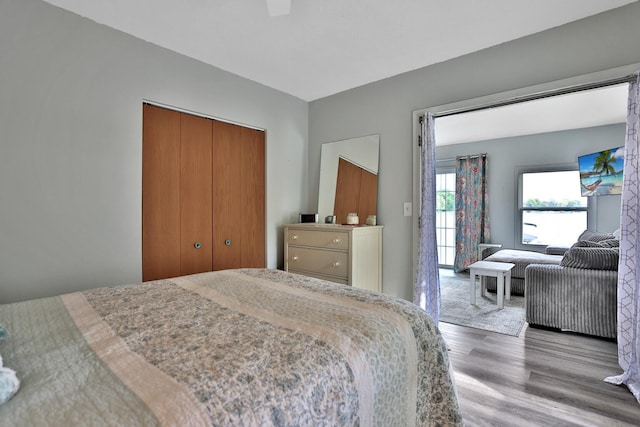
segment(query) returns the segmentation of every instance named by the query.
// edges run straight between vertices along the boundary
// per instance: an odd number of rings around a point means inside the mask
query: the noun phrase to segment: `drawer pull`
[[[338,238],[334,238],[333,241],[334,244],[336,244],[340,243],[340,239]]]
[[[340,262],[336,261],[333,262],[333,267],[337,267],[336,268],[340,266]]]
[[[291,240],[297,240],[298,238],[298,236],[296,235],[292,235],[291,238]]]
[[[297,261],[299,259],[298,256],[294,256],[292,257],[291,258],[292,261]]]

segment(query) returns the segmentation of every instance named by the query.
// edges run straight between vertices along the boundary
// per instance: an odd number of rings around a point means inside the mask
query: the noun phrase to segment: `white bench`
[[[511,263],[484,261],[479,261],[469,265],[470,273],[470,303],[475,305],[476,299],[476,287],[475,289],[476,276],[480,276],[481,295],[485,297],[486,289],[483,276],[497,277],[497,304],[500,309],[504,308],[505,289],[506,287],[506,299],[510,301],[511,287],[511,269],[516,265]]]

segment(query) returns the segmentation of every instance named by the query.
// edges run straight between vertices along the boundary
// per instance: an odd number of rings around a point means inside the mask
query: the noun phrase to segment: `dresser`
[[[382,226],[355,226],[324,224],[302,224],[284,225],[284,267],[285,271],[306,275],[377,292],[382,292]]]

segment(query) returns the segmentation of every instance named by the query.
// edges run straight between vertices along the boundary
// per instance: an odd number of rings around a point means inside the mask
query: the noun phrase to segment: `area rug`
[[[491,331],[518,337],[525,323],[524,296],[512,296],[510,301],[504,299],[504,309],[498,309],[496,302],[496,294],[488,292],[485,297],[481,297],[479,281],[476,285],[476,305],[470,304],[469,283],[469,275],[445,270],[440,273],[441,300],[440,321],[453,324]]]

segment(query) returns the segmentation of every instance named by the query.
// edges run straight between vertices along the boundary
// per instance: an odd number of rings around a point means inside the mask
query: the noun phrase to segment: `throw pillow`
[[[618,248],[620,245],[619,239],[614,238],[612,239],[608,239],[597,242],[600,244],[604,247],[614,248]]]
[[[20,382],[16,375],[15,371],[8,368],[0,367],[0,405],[8,401],[18,390],[20,386]]]
[[[613,237],[619,240],[621,236],[621,229],[619,228],[615,230],[614,230],[612,234],[615,236]]]
[[[573,268],[609,270],[617,270],[618,266],[619,252],[617,248],[591,247],[581,247],[577,246],[569,249],[563,257],[560,264],[561,266]]]
[[[619,247],[619,239],[607,239],[605,240],[598,241],[584,240],[580,240],[571,247],[592,247],[615,248]]]
[[[594,241],[598,242],[602,240],[613,239],[616,237],[611,233],[603,233],[595,231],[586,230],[579,236],[578,241],[583,240]]]
[[[20,381],[17,376],[15,371],[9,368],[3,367],[3,360],[0,354],[0,405],[3,404],[13,397],[13,396],[18,390],[20,386]],[[8,337],[8,333],[4,325],[0,324],[0,343],[4,341]]]
[[[572,247],[593,247],[600,248],[605,247],[599,242],[592,241],[588,240],[580,240],[575,243]]]

